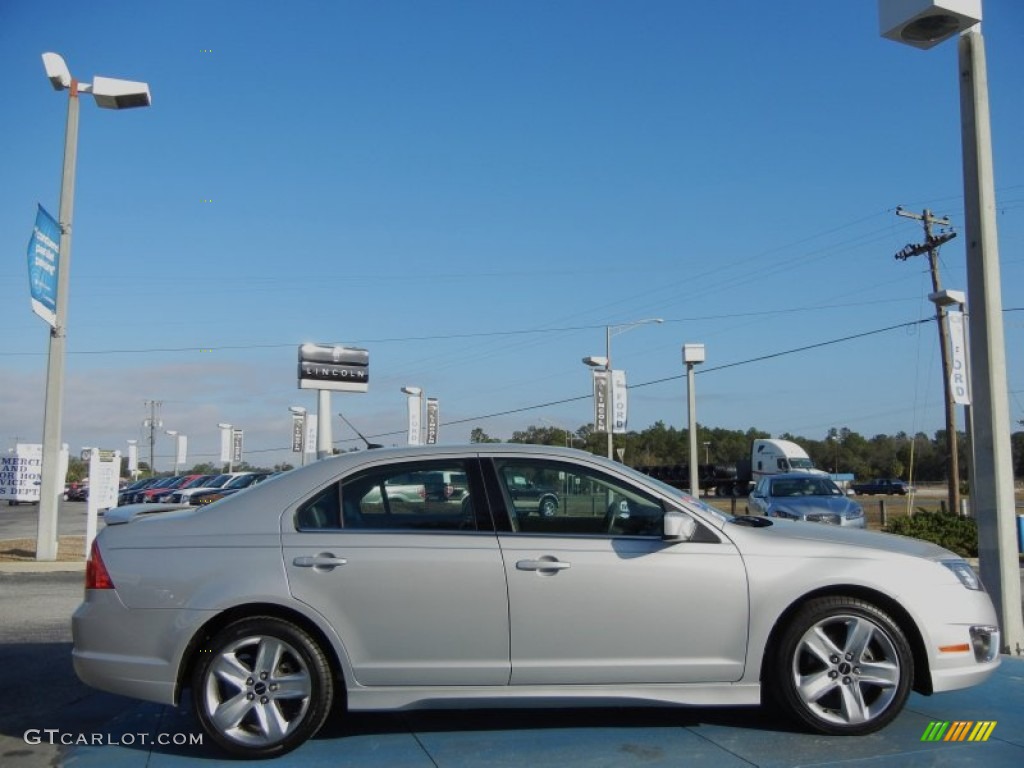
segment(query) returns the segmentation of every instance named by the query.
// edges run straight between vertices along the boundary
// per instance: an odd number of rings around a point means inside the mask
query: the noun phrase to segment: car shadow
[[[692,728],[711,726],[780,733],[800,732],[784,717],[760,707],[726,707],[704,708],[677,706],[653,707],[613,707],[457,709],[422,710],[388,713],[371,712],[333,713],[315,739],[326,740],[355,736],[395,734],[412,732],[431,733],[499,731],[566,730],[586,728]]]

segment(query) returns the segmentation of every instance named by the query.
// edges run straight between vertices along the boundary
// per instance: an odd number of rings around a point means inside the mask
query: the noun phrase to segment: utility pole
[[[960,514],[960,495],[957,427],[951,380],[952,369],[944,307],[936,302],[936,318],[938,327],[943,375],[945,420],[947,437],[948,500],[950,512]],[[895,255],[895,259],[904,261],[911,257],[928,253],[933,295],[939,294],[942,290],[938,264],[938,250],[941,245],[956,237],[956,233],[952,231],[932,235],[932,225],[951,226],[948,217],[937,218],[926,208],[922,214],[911,213],[897,206],[896,215],[922,221],[925,237],[925,243],[908,245]]]
[[[149,467],[151,475],[155,475],[154,454],[156,430],[162,427],[162,421],[157,418],[157,410],[163,405],[162,401],[146,400],[145,405],[150,409],[150,416],[144,420],[143,425],[149,429]]]

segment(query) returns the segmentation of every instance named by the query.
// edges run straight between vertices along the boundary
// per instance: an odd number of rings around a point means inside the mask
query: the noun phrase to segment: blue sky
[[[41,438],[48,330],[30,310],[25,252],[38,202],[57,216],[67,95],[50,89],[39,56],[58,51],[83,83],[97,75],[149,82],[153,108],[114,113],[83,97],[74,223],[64,435],[74,452],[85,445],[119,448],[143,435],[144,401],[159,399],[164,426],[189,435],[189,460],[216,459],[218,421],[245,428],[246,459],[261,465],[289,459],[289,405],[315,406],[314,394],[296,389],[296,348],[304,341],[353,344],[370,350],[370,393],[334,395],[333,409],[387,445],[404,441],[405,384],[441,400],[441,442],[463,442],[475,426],[500,439],[532,424],[577,427],[593,419],[583,355],[604,355],[605,327],[658,316],[666,320],[613,337],[613,363],[628,372],[631,428],[686,423],[682,343],[704,342],[708,359],[696,380],[701,424],[822,438],[832,426],[864,433],[935,432],[943,423],[938,345],[933,324],[825,343],[931,316],[926,258],[896,261],[892,254],[923,237],[919,223],[895,215],[896,206],[948,216],[962,235],[964,225],[956,46],[949,42],[924,53],[880,38],[874,0],[685,3],[665,1],[353,2],[185,0],[147,3],[5,0],[0,6],[0,66],[5,75],[4,141],[0,144],[0,434],[6,443]],[[1024,5],[1014,0],[984,1],[1011,416],[1024,419],[1024,311],[1024,238]],[[942,279],[947,288],[967,288],[962,236],[941,250]],[[341,448],[359,445],[336,417],[333,436]],[[169,469],[170,437],[157,444],[157,468]],[[742,364],[765,355],[820,344],[815,349]]]

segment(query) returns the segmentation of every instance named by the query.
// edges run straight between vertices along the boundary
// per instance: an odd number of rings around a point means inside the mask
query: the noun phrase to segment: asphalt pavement
[[[859,738],[824,737],[799,732],[773,713],[759,708],[648,708],[501,710],[337,714],[317,737],[290,754],[274,761],[276,765],[451,768],[669,766],[751,767],[818,766],[982,766],[989,768],[1024,765],[1024,659],[1007,657],[991,680],[977,688],[926,697],[914,694],[900,716],[882,732]],[[0,668],[4,673],[0,710],[0,767],[11,768],[66,766],[77,768],[162,768],[170,766],[238,766],[208,743],[186,702],[178,708],[140,702],[92,690],[78,681],[71,666],[70,615],[82,597],[82,563],[67,564],[71,572],[46,572],[33,563],[0,563]],[[987,741],[923,740],[934,723],[992,724]],[[12,530],[36,532],[28,505],[0,510],[0,538],[7,538]],[[84,534],[84,504],[69,503],[61,515],[62,535]]]

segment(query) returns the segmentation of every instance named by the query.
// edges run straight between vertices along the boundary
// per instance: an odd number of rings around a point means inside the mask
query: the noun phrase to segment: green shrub
[[[978,557],[978,538],[976,522],[970,518],[964,518],[950,512],[931,512],[920,510],[913,516],[891,519],[883,531],[925,540],[935,543],[964,557]]]

